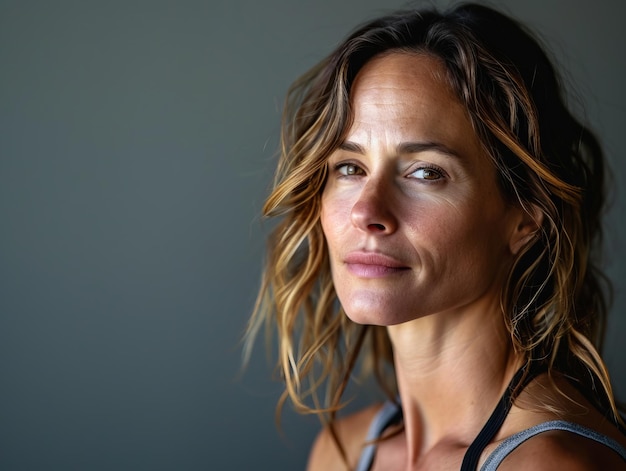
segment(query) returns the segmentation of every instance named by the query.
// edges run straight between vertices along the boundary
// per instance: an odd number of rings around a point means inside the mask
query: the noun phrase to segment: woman
[[[288,396],[300,411],[318,413],[324,426],[310,454],[309,470],[472,469],[626,469],[626,440],[606,369],[598,353],[606,311],[602,279],[595,262],[603,198],[603,158],[597,140],[566,110],[556,72],[537,42],[516,22],[485,6],[466,4],[442,14],[435,11],[403,12],[379,19],[360,28],[290,89],[285,111],[282,151],[273,191],[266,202],[265,215],[283,217],[271,239],[263,284],[248,332],[250,342],[263,323],[278,330],[280,363]],[[359,359],[366,371],[373,373],[390,400],[339,420],[342,395]]]

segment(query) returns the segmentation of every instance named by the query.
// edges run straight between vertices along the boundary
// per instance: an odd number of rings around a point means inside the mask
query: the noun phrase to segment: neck
[[[433,315],[388,328],[394,351],[394,358],[399,390],[403,406],[404,422],[410,462],[417,462],[420,456],[443,441],[452,441],[464,446],[469,446],[488,418],[515,372],[523,364],[521,359],[514,351],[499,308],[466,310],[459,312]]]

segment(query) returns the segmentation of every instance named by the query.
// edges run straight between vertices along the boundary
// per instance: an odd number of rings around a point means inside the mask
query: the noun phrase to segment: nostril
[[[380,231],[385,231],[385,227],[383,224],[373,223],[374,224],[369,224],[369,226],[368,227],[373,230]]]

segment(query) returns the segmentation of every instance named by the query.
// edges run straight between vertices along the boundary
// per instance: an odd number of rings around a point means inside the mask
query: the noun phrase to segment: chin
[[[373,304],[364,307],[363,302],[359,302],[357,306],[342,304],[343,311],[348,318],[355,323],[363,325],[389,326],[403,323],[415,319],[415,312],[410,310],[411,314],[410,316],[399,314],[395,309],[389,309],[388,305],[377,309]]]

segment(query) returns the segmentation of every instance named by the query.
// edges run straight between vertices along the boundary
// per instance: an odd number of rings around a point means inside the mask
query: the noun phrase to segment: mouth
[[[385,254],[368,252],[352,252],[344,258],[344,262],[349,272],[359,277],[366,278],[379,278],[404,272],[411,269],[399,260]]]

